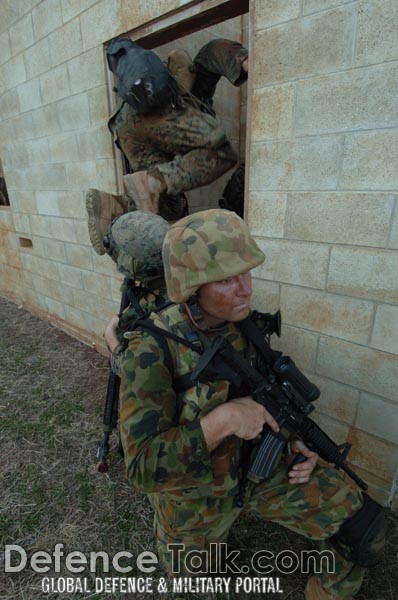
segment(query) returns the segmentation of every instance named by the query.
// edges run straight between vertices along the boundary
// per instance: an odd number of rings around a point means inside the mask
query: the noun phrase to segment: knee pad
[[[380,561],[385,543],[386,533],[386,529],[385,516],[383,507],[365,493],[363,495],[364,503],[361,509],[343,523],[337,534],[336,534],[329,539],[333,546],[343,558],[353,563],[362,567],[367,567],[374,566]]]

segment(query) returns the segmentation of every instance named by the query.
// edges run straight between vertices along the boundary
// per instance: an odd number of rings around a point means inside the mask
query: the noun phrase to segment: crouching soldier
[[[376,563],[383,546],[384,534],[382,510],[375,502],[350,486],[334,468],[317,466],[317,454],[306,447],[301,439],[291,439],[291,454],[301,454],[301,461],[293,465],[281,460],[269,478],[262,482],[247,481],[243,502],[238,501],[242,480],[242,454],[247,440],[253,440],[253,454],[259,436],[264,428],[278,433],[279,427],[272,415],[249,395],[244,395],[215,371],[204,377],[192,377],[203,353],[217,336],[222,336],[251,365],[264,365],[260,351],[248,331],[240,326],[250,318],[251,269],[261,264],[265,257],[250,234],[246,223],[235,213],[218,208],[190,215],[169,227],[163,247],[163,258],[168,297],[176,303],[153,315],[150,327],[135,328],[123,357],[120,398],[120,425],[128,477],[135,488],[147,493],[154,510],[154,530],[160,554],[171,574],[198,575],[189,559],[193,551],[209,550],[211,544],[226,542],[230,529],[243,507],[264,519],[279,523],[289,529],[322,543],[335,557],[335,572],[322,572],[310,578],[305,589],[306,600],[329,600],[353,597],[360,588],[365,566]],[[207,572],[217,573],[217,565],[210,564]],[[183,549],[176,560],[175,545]]]

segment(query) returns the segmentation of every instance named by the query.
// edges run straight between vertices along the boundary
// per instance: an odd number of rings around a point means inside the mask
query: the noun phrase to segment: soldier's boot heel
[[[86,206],[88,217],[88,229],[90,240],[94,249],[97,254],[102,255],[106,252],[103,244],[103,238],[107,231],[108,227],[114,218],[132,210],[132,200],[125,194],[119,196],[93,189],[89,189],[86,194]]]
[[[139,171],[135,173],[124,175],[123,180],[124,188],[127,193],[134,201],[138,210],[141,210],[154,213],[159,215],[159,200],[160,196],[165,190],[165,185],[161,180],[145,171]]]

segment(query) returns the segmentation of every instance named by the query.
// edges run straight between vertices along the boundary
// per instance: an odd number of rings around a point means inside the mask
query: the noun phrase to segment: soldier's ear
[[[121,57],[124,56],[131,47],[135,45],[133,41],[127,38],[114,38],[110,43],[107,48],[106,53],[108,65],[111,71],[115,74],[117,69],[118,63]]]

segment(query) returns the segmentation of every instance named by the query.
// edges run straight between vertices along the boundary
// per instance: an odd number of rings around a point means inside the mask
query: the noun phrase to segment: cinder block
[[[62,11],[63,21],[66,22],[73,18],[97,2],[99,0],[61,0],[61,7]]]
[[[258,239],[257,243],[266,255],[266,259],[263,264],[256,268],[255,272],[256,276],[261,278],[315,288],[324,289],[326,281],[328,258],[328,246],[319,244],[299,242],[293,242],[286,240],[264,240]]]
[[[51,104],[38,109],[26,115],[32,119],[31,128],[31,137],[36,138],[40,138],[44,136],[49,136],[54,135],[61,131],[61,129],[57,111],[57,104]]]
[[[84,94],[75,95],[60,101],[57,106],[62,131],[66,132],[80,129],[84,129],[90,125],[90,119],[89,104],[87,94],[83,93]]]
[[[291,357],[299,369],[310,372],[308,376],[314,371],[317,347],[319,336],[315,333],[298,329],[287,325],[282,325],[282,334],[280,338],[273,336],[271,343],[273,349],[283,352],[283,354]]]
[[[66,265],[59,263],[58,266],[60,278],[60,281],[65,284],[72,287],[72,288],[83,289],[82,271],[78,268],[72,266]]]
[[[103,126],[87,130],[79,134],[77,140],[78,144],[79,158],[82,160],[92,160],[104,158],[109,158],[113,159],[114,154],[113,151],[113,142],[111,134],[107,126],[103,124]]]
[[[40,78],[40,85],[43,103],[51,103],[70,95],[70,91],[67,68],[66,64],[62,64],[48,72],[41,75]]]
[[[50,239],[44,239],[45,255],[43,256],[49,257],[53,260],[59,262],[67,262],[65,248],[65,244],[62,242]],[[52,293],[52,297],[59,299],[59,298]]]
[[[107,254],[100,256],[91,248],[86,248],[86,251],[90,251],[93,263],[93,268],[96,273],[100,273],[109,277],[114,277],[118,275],[117,269],[115,263]],[[116,301],[119,296],[120,301],[120,284],[119,282],[118,295],[116,295]],[[113,300],[114,299],[112,295]]]
[[[68,62],[68,68],[70,79],[71,90],[73,94],[79,93],[104,84],[106,83],[105,72],[105,65],[103,61],[103,52],[102,47],[97,47],[76,57]]]
[[[286,227],[286,237],[291,238],[324,242],[343,244],[385,247],[388,239],[391,217],[395,204],[395,199],[392,194],[374,193],[359,193],[339,192],[340,193],[292,193],[288,195]]]
[[[37,261],[37,257],[33,255],[26,251],[22,251],[20,254],[21,262],[23,266],[23,269],[32,273],[38,273]]]
[[[370,345],[375,348],[388,352],[398,354],[398,306],[389,305],[387,304],[380,304],[377,308],[373,332]]]
[[[254,39],[254,54],[257,58],[254,62],[254,87],[263,87],[270,84],[336,71],[347,68],[350,64],[355,28],[355,14],[352,6],[346,6],[341,8],[290,22],[258,33]]]
[[[398,292],[396,284],[396,280],[398,261],[398,253],[394,251],[362,248],[344,247],[332,247],[327,287],[328,291],[360,297],[394,303],[398,301]]]
[[[253,291],[250,305],[252,308],[263,312],[274,313],[280,308],[280,285],[277,283],[263,280],[252,277],[252,287]]]
[[[318,12],[329,9],[334,8],[339,5],[344,4],[348,1],[346,0],[303,0],[303,4],[302,11],[304,15],[308,15],[312,13]]]
[[[287,194],[277,193],[255,192],[251,192],[249,196],[248,213],[248,223],[252,234],[260,236],[275,237],[279,238],[284,237],[284,233],[286,210]]]
[[[102,0],[81,15],[80,18],[81,27],[84,49],[87,50],[99,45],[108,40],[125,31],[125,26],[124,26],[120,0]]]
[[[349,432],[348,441],[353,445],[350,455],[350,461],[353,465],[374,473],[379,477],[388,482],[392,482],[396,472],[396,467],[398,459],[398,446],[361,431],[353,429]]]
[[[66,305],[73,306],[74,299],[73,298],[73,294],[74,288],[70,287],[67,285],[59,282],[51,281],[51,297],[57,300],[63,304],[66,309]]]
[[[91,242],[89,236],[87,223],[87,219],[74,219],[74,225],[76,233],[76,237],[79,243],[91,247]]]
[[[11,47],[8,30],[4,31],[0,34],[0,64],[2,64],[8,61],[11,57]]]
[[[398,356],[390,354],[348,342],[328,337],[321,337],[318,352],[316,372],[327,377],[352,386],[364,391],[396,401],[396,385],[398,373]]]
[[[353,424],[355,419],[359,400],[359,391],[353,388],[320,376],[310,373],[307,378],[320,389],[321,395],[315,402],[316,414],[319,410],[322,413],[351,425]]]
[[[397,34],[398,24],[398,12],[396,0],[383,0],[383,2],[376,2],[369,0],[359,1],[358,12],[358,20],[355,53],[355,64],[360,65],[378,63],[398,58]]]
[[[0,113],[3,119],[7,119],[18,114],[20,111],[19,107],[19,103],[18,88],[14,88],[4,93],[0,96]],[[3,164],[4,164],[4,159],[2,160]]]
[[[75,161],[78,155],[78,149],[76,137],[74,134],[68,134],[63,133],[51,137],[49,143],[50,153],[50,157],[52,162],[58,162],[62,163],[71,162]]]
[[[17,233],[21,233],[30,234],[31,232],[29,217],[28,215],[21,213],[13,213],[13,218],[15,230]]]
[[[18,21],[14,25],[10,27],[9,32],[11,46],[12,55],[16,55],[34,44],[34,37],[33,30],[31,13],[28,13]]]
[[[121,293],[121,287],[123,279],[122,275],[116,272],[113,278],[110,278],[110,282],[112,294],[112,298],[120,307]]]
[[[77,289],[73,289],[73,306],[78,309],[89,313],[97,316],[98,312],[97,307],[97,298],[95,295],[83,290]]]
[[[76,236],[76,232],[73,219],[65,218],[53,218],[51,221],[51,226],[52,236],[56,239],[67,242],[77,242]]]
[[[52,236],[51,227],[51,217],[47,217],[36,215],[30,215],[30,221],[32,234],[41,237],[46,237],[48,238]]]
[[[73,266],[88,270],[93,270],[93,265],[91,249],[86,246],[77,244],[72,244],[68,243],[66,246],[66,251],[68,263]]]
[[[28,160],[31,165],[40,164],[45,164],[49,162],[50,158],[49,145],[48,138],[40,138],[35,140],[30,140],[24,143],[26,150],[28,154]]]
[[[341,154],[341,140],[337,137],[330,136],[314,138],[303,138],[290,141],[271,141],[263,143],[255,143],[251,145],[250,154],[250,190],[269,191],[307,190],[305,191],[335,189],[337,185],[339,166],[339,161]]]
[[[22,213],[26,213],[35,214],[37,210],[36,202],[34,193],[28,192],[19,191],[17,194],[18,205],[19,209]]]
[[[106,86],[99,86],[99,87],[92,89],[87,92],[88,102],[89,102],[90,118],[92,124],[103,123],[108,120],[110,115],[110,111],[108,101],[108,96]]]
[[[92,271],[82,271],[84,289],[95,297],[99,298],[106,297],[106,298],[111,297],[111,291],[109,277],[97,273]]]
[[[17,170],[29,166],[29,156],[26,142],[22,143],[10,144],[8,148],[8,161],[3,163],[4,167],[6,167],[8,162],[10,168]],[[9,178],[7,173],[6,183],[8,188],[9,184]]]
[[[346,135],[345,139],[341,177],[339,181],[339,188],[345,189],[368,190],[396,190],[398,186],[398,170],[396,166],[398,162],[398,131],[385,131]]]
[[[135,0],[121,0],[123,14],[125,26],[125,30],[127,31],[132,28],[137,27],[159,17],[159,4],[150,2],[138,2]],[[189,2],[189,0],[162,0],[162,14],[165,15],[170,11],[181,7]]]
[[[47,71],[51,68],[51,57],[50,55],[48,38],[44,38],[28,49],[24,54],[24,60],[26,67],[26,72],[29,79],[37,76]]]
[[[49,314],[49,315],[53,315],[63,320],[65,320],[66,316],[65,307],[63,302],[60,302],[52,298],[48,297],[46,298],[47,310]]]
[[[366,344],[371,331],[373,315],[373,303],[348,297],[297,287],[282,285],[281,290],[281,309],[286,322],[292,325],[350,341]]]
[[[57,190],[64,190],[67,188],[66,173],[64,165],[58,164],[48,164],[44,169],[42,165],[35,166],[25,170],[23,174],[26,181],[26,189]]]
[[[49,36],[49,41],[52,65],[55,66],[66,61],[75,56],[83,52],[83,45],[81,37],[79,19],[71,21],[59,28]]]
[[[294,100],[294,85],[288,84],[263,89],[255,90],[252,97],[252,126],[251,131],[252,141],[260,141],[270,139],[279,139],[290,138],[292,133],[293,104]]]
[[[396,83],[398,75],[398,66],[395,62],[386,64],[351,70],[336,74],[303,80],[297,83],[297,97],[296,118],[294,133],[299,136],[333,132],[392,127],[398,125],[398,114],[396,98]]]
[[[80,192],[63,192],[58,194],[58,204],[60,216],[66,217],[77,218],[87,218],[87,214],[85,204],[85,200],[84,195]]]
[[[361,394],[356,421],[356,427],[364,431],[387,441],[398,445],[397,408],[397,403],[386,400],[369,394]]]
[[[10,59],[6,64],[2,65],[3,77],[4,91],[19,85],[25,82],[27,78],[26,76],[25,67],[22,54],[20,54]]]
[[[83,162],[66,163],[66,169],[68,185],[65,189],[80,191],[85,191],[92,187],[97,187],[102,190],[102,187],[98,185],[96,165],[95,161],[87,161]]]
[[[83,333],[85,340],[89,336],[93,335],[93,331],[95,328],[95,318],[87,312],[82,311],[76,308],[69,306],[65,306],[66,319],[69,325],[75,328],[78,335]]]
[[[36,40],[43,38],[62,25],[62,16],[60,0],[45,0],[32,9],[33,28]]]
[[[59,281],[58,263],[54,262],[50,260],[39,257],[35,258],[37,259],[38,272],[43,276],[56,281]]]
[[[109,192],[114,193],[117,188],[117,183],[115,165],[115,161],[111,159],[96,160],[96,180],[99,189]],[[216,196],[218,198],[222,196]]]
[[[54,282],[54,281],[45,277],[39,276],[41,275],[36,274],[33,279],[33,286],[35,290],[48,297],[51,296],[52,292],[52,286]]]
[[[41,215],[56,216],[60,216],[58,205],[58,201],[57,192],[49,191],[36,192],[37,212]]]
[[[278,0],[272,0],[265,2],[256,2],[255,19],[255,25],[256,29],[264,29],[291,20],[296,19],[300,13],[300,0],[291,0],[288,2],[281,2]]]

